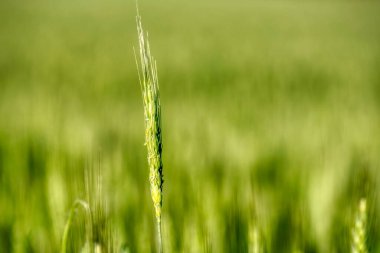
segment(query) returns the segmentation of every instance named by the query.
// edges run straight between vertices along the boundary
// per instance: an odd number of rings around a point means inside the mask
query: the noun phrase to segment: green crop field
[[[164,178],[161,209],[159,197],[152,203],[150,172],[152,150],[149,142],[144,146],[151,118],[144,116],[144,111],[157,104],[143,104],[134,52],[139,62],[139,42],[136,24],[136,2],[131,0],[90,1],[86,0],[0,0],[0,253],[45,252],[122,253],[160,252],[155,210],[160,213],[163,252],[300,253],[380,252],[380,1],[308,1],[286,0],[252,1],[202,0],[138,0],[143,29],[148,32],[151,53],[157,62],[161,106],[162,160]]]

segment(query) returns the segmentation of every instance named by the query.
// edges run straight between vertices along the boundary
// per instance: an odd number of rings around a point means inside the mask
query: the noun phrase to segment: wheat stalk
[[[355,222],[352,233],[352,253],[367,253],[366,240],[366,234],[367,212],[367,204],[366,199],[361,199],[359,205],[359,210],[356,217]]]
[[[162,252],[161,220],[162,200],[163,174],[162,151],[161,110],[156,62],[152,56],[151,56],[149,43],[147,39],[145,39],[141,22],[141,18],[138,14],[136,18],[138,37],[139,41],[140,65],[136,62],[139,74],[139,80],[141,88],[144,108],[145,126],[145,144],[147,148],[147,153],[149,169],[150,190],[154,206],[158,229],[159,251]]]

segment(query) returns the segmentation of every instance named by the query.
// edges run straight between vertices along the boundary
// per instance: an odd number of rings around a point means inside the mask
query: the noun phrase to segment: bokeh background
[[[376,1],[229,1],[139,0],[144,29],[148,31],[153,55],[156,59],[161,92],[164,157],[163,239],[165,252],[253,252],[258,244],[261,252],[350,252],[352,231],[360,198],[366,198],[368,205],[367,243],[370,252],[380,252],[379,194],[380,162],[380,3]],[[40,0],[26,1],[0,0],[0,252],[59,252],[65,225],[75,200],[82,199],[90,204],[94,213],[94,240],[100,245],[111,241],[114,252],[155,252],[155,221],[150,197],[144,133],[143,107],[133,50],[137,45],[135,1]],[[77,207],[69,233],[69,251],[80,252],[86,242],[85,218],[81,209]]]

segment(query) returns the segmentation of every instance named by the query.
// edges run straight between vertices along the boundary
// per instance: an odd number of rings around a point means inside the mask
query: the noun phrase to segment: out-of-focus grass
[[[368,247],[370,252],[379,252],[379,190],[375,187],[379,179],[380,125],[380,29],[380,5],[376,2],[315,2],[279,1],[261,2],[239,1],[232,4],[226,1],[140,1],[140,11],[149,34],[152,50],[157,59],[161,93],[165,175],[163,217],[163,238],[165,252],[246,252],[252,249],[252,230],[257,227],[267,252],[348,252],[356,209],[360,198],[368,197]],[[16,1],[2,0],[0,7],[0,252],[59,252],[64,226],[75,199],[86,199],[84,171],[99,168],[102,176],[102,191],[107,207],[107,221],[114,231],[115,244],[135,252],[150,252],[155,250],[154,218],[149,193],[148,173],[144,143],[143,109],[132,48],[138,44],[135,26],[135,4],[122,1]],[[71,230],[71,251],[78,252],[84,240],[83,219],[79,213]]]

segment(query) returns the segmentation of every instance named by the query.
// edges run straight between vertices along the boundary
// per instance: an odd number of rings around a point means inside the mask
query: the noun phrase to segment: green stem
[[[158,247],[159,253],[163,253],[162,237],[161,226],[161,220],[159,220],[157,221],[158,235]]]
[[[63,236],[62,238],[61,253],[66,253],[67,251],[67,243],[69,232],[74,215],[76,208],[79,206],[83,207],[84,210],[87,215],[86,230],[89,243],[90,243],[90,239],[92,235],[91,216],[91,213],[89,205],[84,201],[82,200],[76,200],[73,205],[70,211],[70,213],[66,224],[64,230]]]

